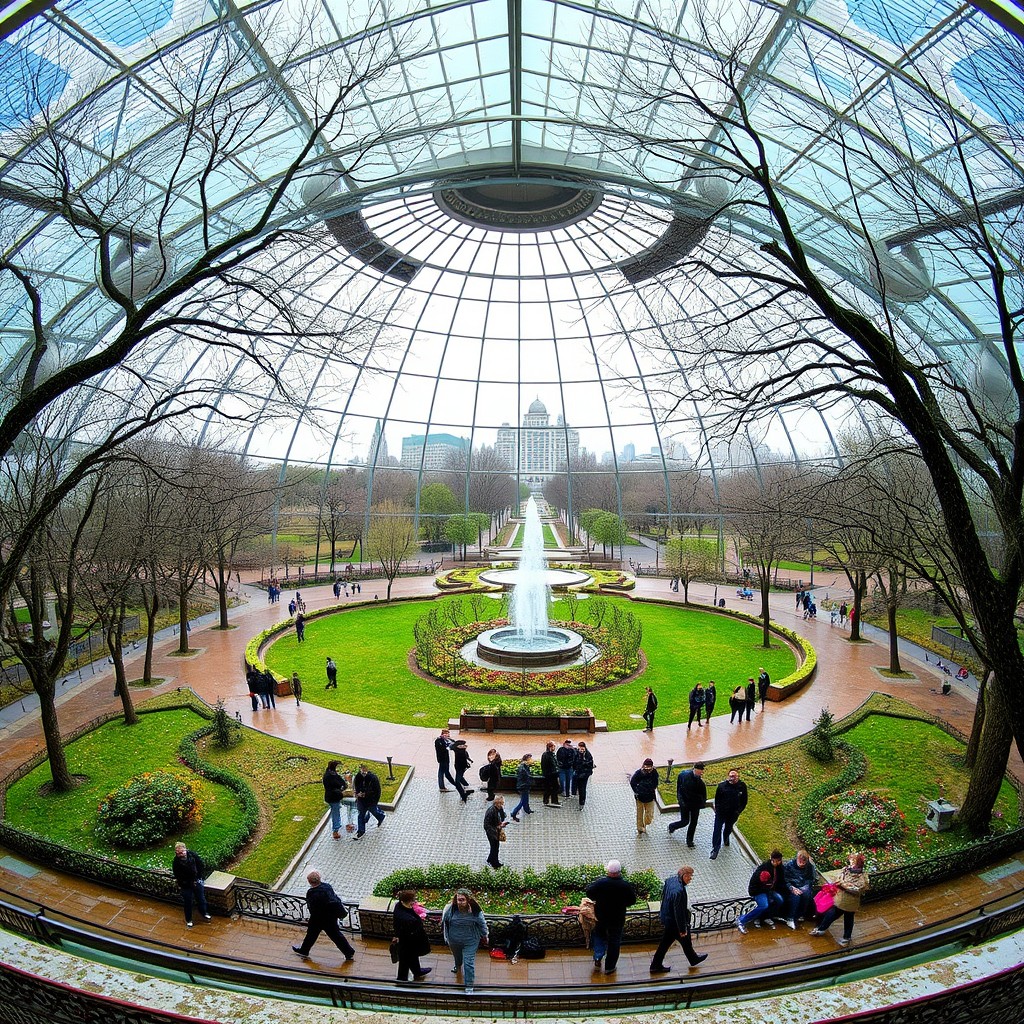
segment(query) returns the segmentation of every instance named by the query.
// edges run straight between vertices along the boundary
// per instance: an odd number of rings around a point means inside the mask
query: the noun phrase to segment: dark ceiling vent
[[[333,236],[343,248],[366,265],[385,275],[405,283],[411,282],[420,268],[420,264],[412,262],[397,250],[385,243],[372,232],[361,213],[357,211],[325,219],[325,224]]]

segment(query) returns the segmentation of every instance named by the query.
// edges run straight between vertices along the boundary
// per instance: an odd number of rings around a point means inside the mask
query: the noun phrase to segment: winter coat
[[[556,752],[556,759],[560,770],[568,770],[574,768],[576,760],[576,752],[572,746],[566,746],[563,744]]]
[[[324,798],[324,802],[328,804],[341,802],[346,788],[345,781],[336,769],[329,769],[325,771],[323,776]]]
[[[506,819],[507,815],[503,808],[498,807],[496,804],[492,803],[487,809],[484,815],[483,824],[485,833],[489,839],[497,841],[500,828],[502,824]]]
[[[690,917],[688,909],[688,900],[686,887],[677,873],[670,876],[665,880],[661,897],[660,920],[665,928],[673,927],[679,934],[688,931]]]
[[[180,889],[184,890],[194,888],[197,882],[202,881],[205,872],[205,868],[202,860],[194,851],[188,850],[184,857],[175,856],[172,862],[172,872]]]
[[[834,896],[834,905],[838,910],[848,912],[855,912],[860,909],[861,900],[863,895],[870,887],[870,881],[866,872],[846,866],[836,880],[837,890]]]
[[[705,692],[703,687],[693,687],[689,693],[689,707],[691,712],[695,712],[699,708],[703,708],[705,704]]]
[[[748,796],[747,788],[744,782],[740,780],[734,784],[724,779],[716,788],[714,803],[716,812],[726,817],[736,818],[746,807]]]
[[[378,806],[381,796],[381,786],[380,781],[376,774],[371,771],[363,773],[357,773],[354,777],[354,787],[357,799],[357,805],[361,808],[370,808]]]
[[[642,768],[634,773],[630,780],[630,786],[637,800],[644,803],[654,801],[659,781],[658,771],[654,770],[645,773]]]
[[[606,875],[590,884],[585,891],[585,895],[594,901],[596,914],[599,924],[607,929],[620,929],[624,926],[627,909],[637,901],[638,897],[635,887],[620,876],[610,876]]]
[[[522,761],[517,769],[516,778],[516,789],[519,793],[530,791],[532,779],[530,769],[530,765]]]
[[[540,759],[541,773],[544,778],[549,778],[556,777],[558,771],[555,753],[546,749]]]
[[[581,752],[577,750],[574,756],[574,774],[578,780],[583,780],[589,778],[593,773],[595,765],[592,755],[589,748]]]
[[[748,894],[753,897],[774,892],[784,895],[785,891],[783,867],[780,863],[777,867],[769,860],[761,863],[753,871],[748,882]],[[770,876],[768,881],[761,881],[761,874],[766,874]]]
[[[677,801],[681,807],[691,810],[701,810],[707,803],[707,788],[702,778],[691,769],[680,773],[677,779]]]

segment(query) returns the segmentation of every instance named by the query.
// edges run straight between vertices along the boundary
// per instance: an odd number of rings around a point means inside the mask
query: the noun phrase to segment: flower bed
[[[849,790],[823,799],[814,814],[814,825],[804,837],[820,855],[830,858],[833,864],[851,849],[872,849],[886,848],[903,837],[906,827],[903,813],[895,801],[876,792],[868,790]]]

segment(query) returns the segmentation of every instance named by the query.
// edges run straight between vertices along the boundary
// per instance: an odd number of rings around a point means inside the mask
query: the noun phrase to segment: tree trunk
[[[688,595],[688,580],[682,580],[684,599],[684,604],[689,604]]]
[[[178,653],[183,654],[189,653],[188,618],[188,589],[183,578],[179,582],[178,608],[179,614],[179,638]]]
[[[228,610],[228,592],[230,581],[230,571],[225,564],[223,554],[219,552],[218,559],[217,574],[215,580],[215,588],[218,594],[219,616],[219,628],[226,631],[229,627]]]
[[[123,648],[123,627],[125,610],[123,601],[115,614],[115,618],[106,628],[106,639],[115,674],[115,693],[121,698],[125,724],[130,726],[138,723],[138,717],[129,688],[124,665]]]
[[[34,687],[40,701],[40,719],[45,739],[51,774],[53,790],[57,792],[66,792],[72,789],[74,784],[68,765],[59,726],[54,699],[55,683],[51,678],[42,680],[33,680]]]
[[[897,607],[890,602],[887,606],[887,617],[889,641],[890,664],[889,669],[891,673],[898,674],[902,671],[899,656],[897,622]]]
[[[849,640],[856,641],[862,639],[860,634],[862,611],[862,603],[867,587],[867,573],[859,570],[856,573],[856,583],[853,589],[853,618]]]
[[[974,836],[982,836],[988,833],[993,809],[1002,783],[1013,739],[1012,731],[1002,697],[996,684],[987,687],[986,708],[973,769],[971,773],[967,794],[958,817],[959,822]]]
[[[159,596],[154,586],[151,596],[144,594],[144,603],[146,618],[146,643],[143,676],[143,684],[150,685],[153,677],[152,673],[155,638],[155,623],[159,605]]]
[[[769,627],[770,619],[769,605],[770,585],[768,573],[764,571],[761,577],[761,586],[762,608],[761,612],[762,622],[762,635],[763,637],[762,646],[767,649],[771,647],[770,640],[771,635]]]
[[[972,770],[976,762],[985,715],[986,694],[990,671],[986,667],[979,687],[972,727],[965,754],[965,766]]]

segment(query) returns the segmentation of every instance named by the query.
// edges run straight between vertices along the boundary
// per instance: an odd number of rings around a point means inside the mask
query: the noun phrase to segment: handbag
[[[834,893],[822,887],[814,897],[814,903],[816,911],[820,914],[823,914],[833,907],[834,899]]]
[[[507,837],[506,832],[504,826],[499,826],[498,835],[498,842],[507,842]]]
[[[391,962],[397,964],[400,958],[399,945],[399,940],[396,938],[392,938],[389,949],[391,960]]]
[[[485,782],[489,781],[491,768],[489,762],[480,767],[479,772],[479,777],[480,781]]]

